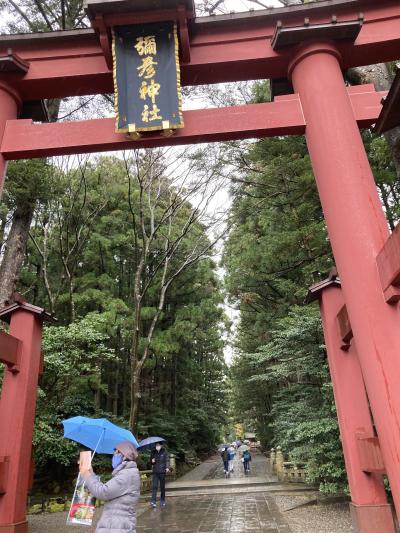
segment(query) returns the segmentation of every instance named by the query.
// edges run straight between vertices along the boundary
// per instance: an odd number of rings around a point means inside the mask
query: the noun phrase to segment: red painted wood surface
[[[357,443],[362,470],[367,473],[373,473],[384,474],[386,471],[383,460],[380,447],[379,440],[376,436],[357,435]]]
[[[393,513],[390,505],[386,504],[370,505],[364,506],[351,503],[350,508],[353,524],[357,524],[356,533],[384,533],[393,531]]]
[[[19,98],[12,87],[0,80],[0,144],[2,142],[7,121],[11,119],[16,119],[21,105]],[[7,163],[4,156],[0,150],[0,198],[2,194],[5,176],[7,168]]]
[[[19,360],[21,347],[21,343],[18,339],[7,333],[3,331],[0,331],[0,362],[6,364],[13,373],[19,371]]]
[[[0,495],[4,494],[6,491],[7,483],[8,479],[9,461],[9,457],[5,456],[1,456],[0,459]]]
[[[8,75],[8,79],[20,92],[23,99],[34,99],[72,96],[113,92],[112,74],[107,65],[95,32],[90,30],[84,32],[54,32],[49,36],[39,35],[23,38],[13,36],[0,38],[0,53],[5,53],[9,47],[24,59],[32,63],[26,76]],[[292,53],[290,49],[282,53],[273,52],[270,42],[278,19],[283,16],[271,14],[260,19],[256,17],[244,22],[231,21],[216,17],[212,23],[198,22],[191,27],[191,63],[182,65],[182,85],[194,85],[232,81],[285,77]],[[399,59],[400,55],[400,16],[397,0],[382,0],[378,2],[361,1],[356,4],[338,6],[322,9],[313,11],[313,23],[326,22],[336,13],[338,20],[357,19],[360,11],[364,11],[365,23],[355,43],[342,43],[339,47],[343,57],[343,68]],[[304,15],[284,16],[285,25],[304,24]]]
[[[359,507],[359,516],[356,517],[358,525],[366,514],[374,516],[374,524],[377,520],[383,527],[375,531],[395,532],[393,521],[386,497],[382,476],[371,470],[371,474],[365,474],[365,466],[372,466],[359,446],[361,436],[369,438],[375,437],[361,369],[354,342],[345,353],[341,348],[342,340],[337,321],[337,315],[344,306],[344,300],[341,287],[331,285],[322,291],[320,298],[320,307],[329,366],[332,382],[341,438],[352,502]],[[359,528],[361,532],[366,533],[373,530]]]
[[[337,317],[337,321],[339,328],[340,336],[342,341],[341,350],[348,350],[350,346],[351,339],[353,338],[353,334],[346,306],[344,303],[342,307],[339,311]]]
[[[184,113],[185,128],[177,131],[172,137],[165,137],[155,134],[148,134],[138,141],[134,141],[125,134],[115,133],[115,118],[83,121],[42,124],[33,124],[31,120],[16,120],[7,122],[5,137],[0,149],[6,159],[14,159],[106,151],[133,148],[189,144],[250,138],[256,138],[280,135],[289,135],[303,134],[305,130],[304,118],[299,99],[295,94],[276,98],[275,102],[222,108],[190,111]],[[375,122],[380,113],[382,93],[375,91],[371,84],[359,87],[351,87],[349,91],[354,114],[360,126],[366,126]]]
[[[359,130],[353,116],[351,102],[343,80],[339,54],[335,48],[327,43],[315,43],[304,47],[293,60],[292,79],[294,89],[299,93],[307,125],[306,138],[331,244],[340,278],[345,302],[349,316],[368,395],[396,508],[400,514],[400,360],[399,356],[400,342],[399,317],[397,308],[387,305],[382,294],[382,288],[375,258],[389,237],[388,227]]]
[[[0,467],[0,480],[3,486],[3,493],[0,498],[0,531],[24,533],[28,531],[26,520],[27,493],[30,480],[32,441],[40,361],[41,332],[42,328],[40,315],[21,308],[13,312],[10,324],[10,333],[21,341],[20,373],[14,374],[6,369],[4,374],[0,401],[0,419],[1,423],[0,440],[0,458],[6,456],[8,464]]]

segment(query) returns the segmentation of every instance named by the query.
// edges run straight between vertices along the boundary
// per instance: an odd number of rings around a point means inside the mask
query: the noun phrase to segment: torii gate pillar
[[[6,363],[3,380],[0,402],[0,533],[27,533],[28,527],[26,516],[27,496],[32,474],[31,454],[38,380],[41,368],[41,346],[43,309],[24,303],[17,303],[0,310],[0,318],[10,320],[10,336],[1,331],[0,344],[0,360]]]
[[[295,92],[299,93],[306,122],[306,138],[331,243],[353,332],[362,371],[397,512],[400,516],[400,360],[399,356],[400,344],[399,313],[397,307],[388,305],[385,300],[375,259],[390,235],[380,202],[372,173],[345,86],[340,64],[341,58],[337,49],[329,42],[313,42],[299,49],[289,68]]]
[[[344,345],[340,332],[338,317],[345,304],[340,286],[334,279],[320,291],[319,300],[325,340],[342,444],[351,497],[351,511],[355,530],[364,533],[374,533],[381,531],[387,533],[396,533],[391,507],[387,501],[382,475],[385,470],[381,460],[370,414],[369,405],[355,343]]]
[[[18,93],[10,86],[3,81],[0,81],[0,145],[2,141],[7,121],[16,119],[22,103]],[[0,196],[1,198],[7,166],[7,162],[4,158],[3,154],[0,153]]]

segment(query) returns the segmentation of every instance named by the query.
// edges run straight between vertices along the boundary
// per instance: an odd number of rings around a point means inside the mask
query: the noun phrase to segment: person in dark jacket
[[[93,472],[91,468],[88,470],[81,469],[80,473],[85,482],[85,485],[93,496],[105,502],[104,509],[96,530],[97,533],[136,533],[136,509],[140,495],[140,478],[138,469],[136,463],[137,451],[134,445],[128,441],[124,441],[117,445],[112,460],[112,466],[113,468],[112,477],[107,483],[103,484]]]
[[[152,492],[151,507],[156,507],[158,485],[160,485],[160,501],[161,507],[165,507],[166,504],[165,499],[165,489],[166,473],[169,472],[169,457],[167,452],[163,446],[159,443],[157,443],[155,449],[151,454],[151,459],[153,475],[152,482]]]
[[[245,450],[243,453],[243,459],[244,473],[246,474],[250,473],[250,462],[252,458],[249,450]]]
[[[224,447],[222,451],[221,450],[221,455],[224,466],[224,471],[225,477],[229,477],[230,473],[229,466],[229,454],[228,447]]]

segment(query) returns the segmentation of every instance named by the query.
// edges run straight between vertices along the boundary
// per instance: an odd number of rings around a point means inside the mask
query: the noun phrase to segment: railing
[[[152,484],[152,470],[147,470],[143,471],[140,471],[141,487],[141,493],[149,492],[151,490]]]
[[[272,470],[277,476],[279,480],[283,482],[306,483],[307,474],[305,462],[297,462],[285,461],[281,447],[278,446],[276,449],[272,448],[270,452],[270,461]]]

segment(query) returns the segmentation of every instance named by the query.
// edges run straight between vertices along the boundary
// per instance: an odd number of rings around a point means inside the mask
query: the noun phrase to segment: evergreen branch
[[[15,10],[28,25],[31,31],[33,32],[35,31],[35,27],[34,26],[29,18],[21,8],[16,4],[14,0],[8,0],[9,2]]]
[[[42,16],[50,31],[53,31],[53,28],[48,18],[40,0],[34,0],[34,2],[39,12]]]

